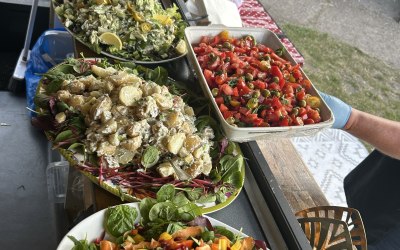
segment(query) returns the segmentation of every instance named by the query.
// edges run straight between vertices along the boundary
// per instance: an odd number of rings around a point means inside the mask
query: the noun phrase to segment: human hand
[[[336,97],[326,94],[320,91],[319,93],[329,107],[332,111],[335,118],[334,125],[331,127],[339,129],[345,128],[344,127],[348,121],[352,111],[352,107]]]

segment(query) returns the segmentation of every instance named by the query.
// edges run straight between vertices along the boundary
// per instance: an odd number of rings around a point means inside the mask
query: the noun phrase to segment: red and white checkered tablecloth
[[[266,28],[274,33],[282,35],[283,33],[281,29],[278,26],[270,15],[266,11],[262,5],[256,0],[243,0],[243,2],[239,9],[240,16],[244,27],[255,27]],[[291,55],[297,63],[302,64],[304,63],[304,58],[297,50],[292,43],[288,38],[284,37],[280,39],[285,46],[287,50]]]

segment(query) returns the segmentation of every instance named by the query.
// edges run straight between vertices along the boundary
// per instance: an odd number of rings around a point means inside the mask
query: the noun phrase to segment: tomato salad
[[[266,127],[289,126],[301,126],[307,124],[319,123],[321,119],[319,107],[321,102],[318,97],[310,95],[308,91],[311,87],[311,82],[302,75],[299,64],[292,66],[290,62],[282,58],[282,49],[274,50],[262,44],[258,44],[253,36],[249,35],[239,38],[230,37],[229,32],[225,30],[214,36],[203,36],[198,44],[193,47],[198,62],[217,105],[227,123],[233,126],[242,127]]]

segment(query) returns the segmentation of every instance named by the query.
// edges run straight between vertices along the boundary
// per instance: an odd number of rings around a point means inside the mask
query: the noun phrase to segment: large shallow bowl
[[[157,65],[177,60],[186,56],[187,52],[187,50],[185,53],[181,54],[177,54],[176,56],[167,58],[166,59],[150,61],[148,60],[139,60],[131,58],[127,58],[119,56],[103,50],[101,50],[99,55],[102,55],[111,59],[117,60],[123,62],[133,62],[138,64],[147,65]],[[97,53],[94,49],[93,51],[91,44],[87,42],[82,39],[82,36],[77,34],[64,25],[66,24],[65,23],[63,19],[55,12],[55,14],[60,21],[64,26],[65,29],[72,35],[75,40],[83,45],[95,53]],[[55,8],[60,5],[61,2],[62,4],[62,0],[56,0],[52,1],[53,8]]]
[[[199,83],[205,94],[210,100],[215,110],[223,130],[227,138],[233,141],[240,142],[250,141],[260,139],[268,139],[299,136],[310,135],[314,134],[325,128],[332,126],[334,119],[332,112],[320,96],[312,83],[311,89],[307,92],[314,96],[318,96],[321,100],[321,104],[320,108],[322,121],[320,123],[301,126],[273,127],[234,127],[227,123],[220,112],[198,62],[194,51],[193,46],[198,44],[202,36],[217,36],[221,31],[228,30],[231,37],[242,37],[246,35],[252,35],[258,43],[263,44],[275,50],[284,47],[278,37],[272,32],[266,29],[256,28],[237,28],[221,26],[209,26],[205,27],[189,27],[185,29],[185,39],[187,43],[188,51],[188,57],[192,64],[199,80]],[[291,62],[292,66],[296,64],[295,60],[291,56],[285,49],[284,51],[284,58]],[[305,79],[308,79],[304,72],[300,69]]]
[[[104,209],[90,216],[82,221],[73,228],[66,234],[58,245],[57,250],[71,250],[74,245],[72,241],[67,236],[72,236],[79,240],[85,239],[89,242],[93,241],[100,237],[104,231],[104,217],[106,209]],[[245,237],[248,235],[246,235],[240,231],[233,228],[217,220],[207,216],[203,216],[209,219],[209,220],[213,226],[222,226],[237,235]],[[141,218],[139,208],[139,203],[128,203],[129,206],[136,208],[138,212],[138,216],[135,222],[139,222]]]
[[[70,165],[75,167],[79,170],[94,183],[116,196],[121,198],[121,202],[136,202],[142,200],[142,198],[136,196],[131,193],[128,189],[113,183],[110,181],[105,181],[101,179],[97,176],[90,172],[82,170],[79,159],[84,159],[84,156],[80,153],[76,151],[65,148],[58,147],[57,149],[62,156],[70,163]],[[241,170],[242,175],[240,180],[241,186],[235,189],[224,201],[219,203],[213,202],[198,204],[202,209],[202,213],[205,214],[217,211],[224,208],[230,204],[237,198],[241,191],[243,187],[245,175],[245,167],[243,163]],[[39,83],[36,91],[36,95],[46,92],[43,82],[42,78]],[[66,70],[64,61],[64,63],[59,64],[48,71],[58,70],[62,72]],[[88,58],[84,60],[91,61],[92,63],[97,62],[101,62],[102,58]],[[49,133],[45,131],[48,140],[54,143],[54,139]],[[237,154],[243,155],[238,145],[236,146]],[[47,111],[37,107],[37,111],[40,112]],[[172,84],[176,83],[173,79],[169,78]]]

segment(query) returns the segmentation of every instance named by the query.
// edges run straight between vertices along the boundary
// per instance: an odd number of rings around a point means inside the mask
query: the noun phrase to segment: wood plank
[[[297,151],[294,147],[290,139],[279,139],[275,140],[258,140],[257,143],[272,172],[294,213],[310,207],[330,205],[328,201],[306,165],[301,158]]]

